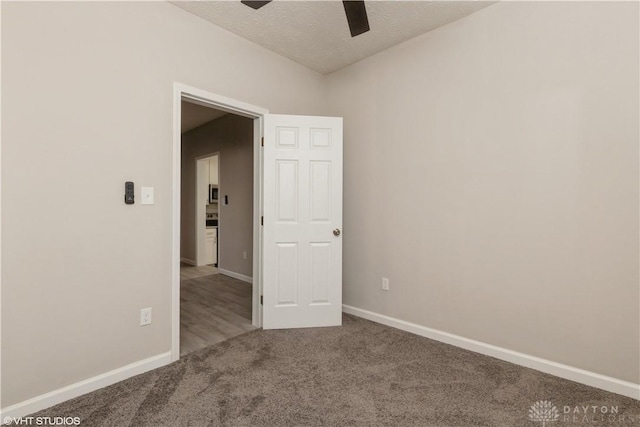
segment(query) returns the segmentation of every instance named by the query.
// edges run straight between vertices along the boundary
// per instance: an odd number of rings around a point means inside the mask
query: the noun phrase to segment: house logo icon
[[[530,407],[528,416],[530,420],[537,422],[542,422],[542,426],[545,427],[546,423],[553,422],[557,421],[560,415],[558,410],[556,406],[550,401],[541,401],[536,402]]]

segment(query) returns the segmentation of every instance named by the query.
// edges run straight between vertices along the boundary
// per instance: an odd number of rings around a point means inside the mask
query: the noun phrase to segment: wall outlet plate
[[[150,307],[148,308],[144,308],[140,310],[140,326],[148,325],[151,324],[152,318],[152,308]]]

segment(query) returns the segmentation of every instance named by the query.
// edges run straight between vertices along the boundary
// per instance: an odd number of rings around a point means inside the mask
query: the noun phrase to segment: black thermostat
[[[126,183],[125,181],[125,191],[124,200],[125,204],[134,204],[134,183],[132,182],[127,181]]]

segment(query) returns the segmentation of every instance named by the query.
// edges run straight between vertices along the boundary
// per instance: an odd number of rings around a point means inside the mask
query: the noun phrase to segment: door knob
[[[333,232],[334,236],[339,236],[341,233],[340,229],[338,228],[334,229]]]

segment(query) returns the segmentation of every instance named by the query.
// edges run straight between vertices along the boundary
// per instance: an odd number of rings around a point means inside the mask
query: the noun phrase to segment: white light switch
[[[154,188],[152,187],[141,187],[141,204],[144,205],[153,205],[154,203]]]

